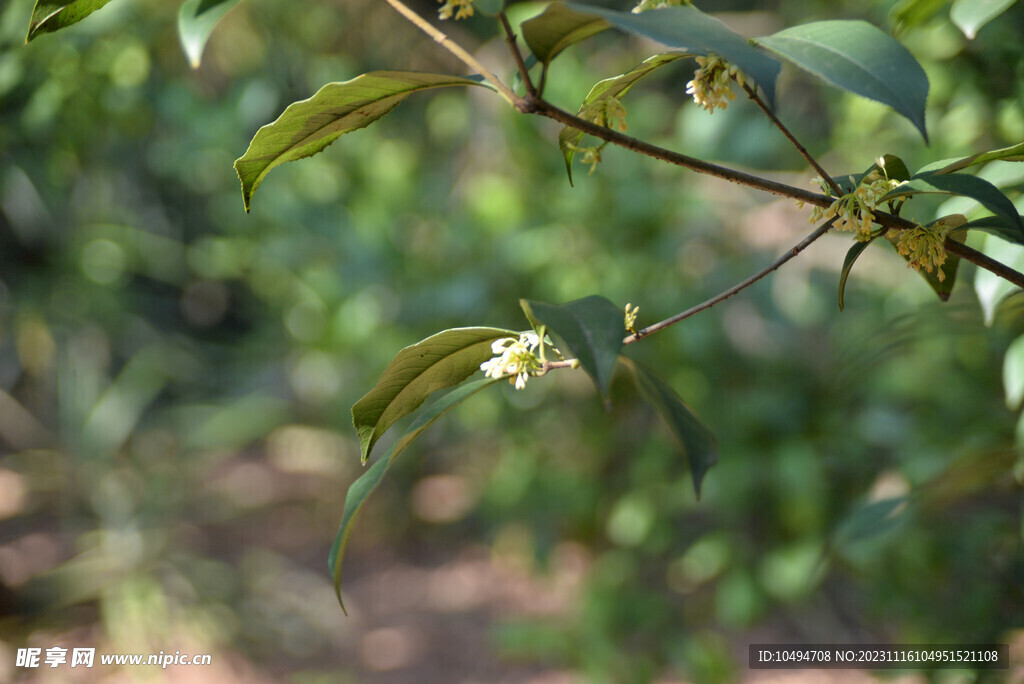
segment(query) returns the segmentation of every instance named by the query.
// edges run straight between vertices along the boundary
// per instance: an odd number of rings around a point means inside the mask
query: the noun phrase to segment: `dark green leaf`
[[[944,194],[965,196],[975,200],[989,210],[1006,225],[1007,229],[1017,233],[1016,243],[1024,239],[1024,224],[1012,201],[993,184],[981,178],[965,174],[953,174],[923,173],[919,172],[910,180],[884,196],[884,200],[900,197],[908,197],[918,194]]]
[[[967,167],[997,160],[1012,161],[1024,161],[1024,142],[1008,147],[976,154],[957,159],[948,159],[932,163],[920,169],[916,175],[920,175],[929,173],[936,174],[949,174]]]
[[[578,12],[558,2],[551,4],[539,15],[522,23],[521,29],[524,40],[537,59],[547,66],[561,51],[572,45],[609,28],[608,22],[591,14]]]
[[[903,160],[896,155],[888,154],[884,154],[875,166],[880,169],[888,180],[905,181],[910,179],[911,175],[908,168]]]
[[[986,233],[997,236],[1009,242],[1019,245],[1024,245],[1024,238],[1018,230],[1008,227],[1003,220],[994,216],[988,216],[968,222],[963,227],[964,230],[979,230]]]
[[[855,242],[847,252],[842,268],[838,288],[838,302],[839,310],[842,311],[844,307],[844,296],[846,283],[854,263],[870,244],[879,235],[874,235],[870,240],[863,242]]]
[[[449,392],[419,413],[413,423],[400,439],[359,478],[350,487],[346,495],[342,522],[329,554],[328,562],[334,579],[335,591],[344,611],[340,592],[342,561],[349,537],[356,519],[367,499],[379,484],[393,462],[421,433],[441,416],[462,401],[483,388],[498,381],[493,379],[483,379],[467,383]]]
[[[495,16],[504,9],[505,4],[505,0],[475,0],[474,4],[474,8],[483,14],[490,16]]]
[[[375,71],[345,82],[327,84],[309,99],[290,104],[277,120],[259,129],[246,152],[234,165],[241,182],[245,209],[249,210],[252,195],[268,173],[279,164],[311,156],[321,151],[341,135],[367,126],[381,118],[414,92],[438,87],[480,85],[476,80],[448,75],[395,71]]]
[[[707,472],[718,460],[716,439],[710,430],[696,417],[673,389],[650,370],[623,356],[619,359],[632,373],[637,387],[642,396],[666,422],[673,433],[682,445],[689,462],[695,493],[699,499],[703,479]]]
[[[979,29],[1014,4],[1017,0],[954,0],[950,13],[950,18],[961,30],[968,39],[974,39]]]
[[[719,55],[737,66],[761,88],[769,105],[774,102],[775,84],[781,65],[777,60],[751,45],[750,41],[729,29],[720,21],[691,6],[670,7],[633,14],[569,3],[568,7],[577,12],[601,18],[620,30],[649,38],[673,48],[684,50],[692,54],[705,55],[711,53]]]
[[[366,461],[374,444],[394,422],[416,410],[434,391],[460,384],[478,370],[480,365],[492,357],[491,342],[506,337],[518,337],[519,333],[502,329],[481,327],[451,329],[438,333],[400,351],[387,367],[374,387],[352,407],[353,423],[360,438],[362,462]]]
[[[57,31],[80,21],[112,0],[75,0],[69,1],[37,0],[33,9],[25,42],[29,42],[42,33]]]
[[[925,121],[925,107],[928,91],[928,81],[924,71],[910,52],[894,39],[870,24],[857,20],[835,20],[810,23],[790,28],[755,41],[796,65],[840,88],[887,105],[910,120],[927,140]]]
[[[205,46],[216,25],[230,9],[236,5],[241,0],[185,0],[180,7],[178,17],[178,32],[183,49],[193,69],[199,67]]]
[[[606,396],[610,385],[612,373],[625,335],[623,310],[603,297],[592,295],[560,306],[536,301],[520,300],[525,313],[535,326],[545,325],[550,333],[559,337],[564,343],[563,353],[573,354],[579,361],[581,366],[594,381],[602,397]]]
[[[597,83],[586,97],[579,110],[581,114],[589,106],[606,98],[619,98],[625,95],[637,81],[663,66],[688,56],[682,52],[672,52],[652,56],[630,71],[615,77],[605,79]],[[567,125],[559,134],[559,145],[565,159],[568,176],[572,185],[572,172],[571,165],[574,154],[573,146],[578,145],[584,134],[580,131]]]
[[[864,504],[854,510],[841,521],[832,536],[832,545],[839,547],[852,543],[863,541],[876,537],[894,529],[906,519],[902,517],[909,499],[905,496],[891,498],[879,500]]]

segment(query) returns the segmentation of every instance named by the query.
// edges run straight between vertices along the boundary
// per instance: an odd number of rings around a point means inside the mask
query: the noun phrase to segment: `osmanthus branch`
[[[818,173],[837,197],[844,194],[839,186],[789,130],[775,115],[767,105],[757,94],[756,90],[745,84],[742,87],[749,97],[784,135],[801,155]]]
[[[769,265],[726,290],[691,308],[640,330],[635,333],[624,338],[623,344],[628,345],[671,326],[698,313],[707,310],[744,290],[773,272],[798,255],[811,244],[830,230],[836,218],[833,218],[822,224],[800,242]]]
[[[557,107],[541,97],[530,80],[507,18],[501,22],[527,89],[527,95],[520,97],[464,49],[409,8],[400,0],[385,0],[394,8],[470,68],[478,73],[497,90],[519,112],[544,116],[587,134],[618,146],[665,162],[800,202],[826,208],[834,202],[835,198],[724,167],[654,145],[579,117]],[[993,260],[961,243],[947,239],[945,246],[948,251],[1024,289],[1024,274]],[[915,223],[878,210],[875,214],[875,222],[884,227],[905,230],[917,227]]]
[[[517,95],[495,75],[484,66],[456,42],[452,41],[446,34],[435,27],[424,19],[400,0],[386,0],[393,8],[414,25],[429,36],[489,83],[511,104],[516,107]]]

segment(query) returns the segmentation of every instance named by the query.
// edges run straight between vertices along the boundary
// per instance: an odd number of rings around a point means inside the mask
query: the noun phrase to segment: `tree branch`
[[[836,219],[834,218],[824,223],[800,242],[765,268],[757,272],[730,288],[691,308],[664,320],[646,327],[624,338],[623,344],[628,345],[703,311],[707,310],[744,290],[776,270],[799,254],[807,247],[831,229],[832,225]]]
[[[520,98],[496,76],[458,44],[453,41],[444,33],[432,25],[411,9],[400,0],[385,0],[404,17],[429,36],[472,70],[479,74],[499,92],[514,107]]]
[[[756,90],[745,84],[743,88],[751,99],[783,134],[828,185],[837,197],[843,195],[842,189],[838,185],[788,129],[774,114],[763,100],[757,95]]]
[[[527,68],[517,43],[517,38],[504,12],[499,12],[498,16],[505,34],[508,43],[515,63],[527,94],[531,96],[535,97],[539,94],[531,79]]]

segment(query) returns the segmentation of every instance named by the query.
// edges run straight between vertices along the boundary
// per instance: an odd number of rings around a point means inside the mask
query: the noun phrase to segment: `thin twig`
[[[819,174],[837,196],[843,195],[842,190],[839,186],[789,130],[775,115],[763,100],[757,95],[756,90],[745,84],[743,88],[751,99],[784,135],[801,155]]]
[[[702,303],[664,320],[646,327],[623,339],[623,344],[628,345],[703,311],[707,310],[744,290],[776,270],[799,254],[807,247],[823,235],[829,230],[836,219],[833,218],[823,224],[767,267],[753,274],[739,283]]]
[[[494,74],[485,67],[457,43],[448,38],[447,35],[432,25],[411,9],[400,0],[386,0],[390,5],[418,28],[429,36],[475,72],[479,74],[499,92],[514,107],[520,98]]]
[[[499,12],[498,16],[502,26],[514,60],[527,94],[531,96],[537,96],[538,92],[535,87],[531,79],[527,68],[517,43],[517,38],[504,12]]]

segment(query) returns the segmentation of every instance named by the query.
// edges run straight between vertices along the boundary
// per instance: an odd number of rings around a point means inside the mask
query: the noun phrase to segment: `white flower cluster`
[[[833,227],[838,231],[853,231],[857,240],[863,242],[871,238],[871,227],[874,221],[874,211],[881,198],[900,185],[899,181],[886,179],[880,171],[876,169],[864,177],[852,192],[837,199],[827,208],[816,207],[809,220],[814,223],[837,217]],[[820,176],[811,181],[817,183],[825,193],[831,196],[830,188]]]
[[[495,357],[480,365],[480,370],[484,371],[486,376],[496,379],[506,376],[510,376],[510,383],[514,384],[516,389],[524,389],[529,375],[541,370],[542,366],[536,353],[540,346],[541,342],[538,335],[530,331],[520,334],[519,339],[511,338],[503,338],[492,342],[492,352]]]
[[[698,68],[695,72],[693,80],[688,82],[686,92],[693,96],[695,102],[710,112],[716,108],[725,109],[735,97],[730,83],[733,79],[742,87],[748,83],[748,77],[737,67],[729,63],[721,57],[716,55],[709,55],[705,57],[700,56],[696,57]]]
[[[689,5],[692,0],[642,0],[637,6],[633,8],[632,13],[637,14],[648,10],[657,9],[674,6],[682,6]]]
[[[618,97],[605,97],[596,100],[584,106],[579,113],[580,117],[604,127],[625,132],[628,128],[626,121],[627,115],[626,109]]]
[[[458,20],[469,18],[474,14],[473,0],[437,0],[445,4],[439,10],[439,19],[446,20],[452,18],[453,14],[455,19]]]

